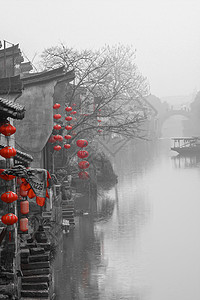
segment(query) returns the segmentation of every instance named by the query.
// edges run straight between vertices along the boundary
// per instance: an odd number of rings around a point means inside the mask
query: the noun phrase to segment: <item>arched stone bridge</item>
[[[165,113],[160,120],[162,120],[162,124],[169,118],[172,116],[176,115],[180,115],[185,117],[189,119],[191,116],[190,111],[182,109],[178,109],[180,110],[170,110]]]
[[[191,113],[190,110],[180,109],[171,109],[173,110],[169,110],[164,114],[159,116],[158,114],[158,132],[161,133],[161,130],[164,123],[167,119],[173,116],[178,115],[186,117],[189,121],[191,117]]]

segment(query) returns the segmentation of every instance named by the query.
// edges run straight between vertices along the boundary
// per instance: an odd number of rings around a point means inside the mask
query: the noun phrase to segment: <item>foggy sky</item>
[[[0,0],[1,15],[0,19],[1,31],[0,39],[19,44],[25,55],[36,64],[42,51],[47,47],[54,46],[62,42],[70,47],[81,48],[99,48],[107,44],[113,45],[119,43],[133,45],[137,50],[136,62],[143,75],[147,77],[151,88],[151,93],[159,97],[178,95],[187,95],[200,88],[200,0],[194,0],[73,0]]]

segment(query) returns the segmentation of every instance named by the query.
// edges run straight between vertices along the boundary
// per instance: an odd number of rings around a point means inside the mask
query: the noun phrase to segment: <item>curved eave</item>
[[[73,80],[74,80],[75,77],[74,70],[70,71],[66,73],[64,70],[64,67],[60,67],[62,68],[55,69],[50,71],[33,74],[27,77],[21,78],[21,79],[23,83],[24,87],[32,85],[42,84],[48,82],[55,80],[61,81],[65,81],[69,82]]]

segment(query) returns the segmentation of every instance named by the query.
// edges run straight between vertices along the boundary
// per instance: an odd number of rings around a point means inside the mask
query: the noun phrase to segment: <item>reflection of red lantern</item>
[[[82,159],[88,157],[89,153],[87,151],[83,150],[80,150],[77,152],[77,156]]]
[[[61,115],[60,114],[56,114],[52,117],[55,119],[56,119],[56,120],[61,118]]]
[[[82,169],[87,169],[89,166],[90,165],[88,161],[80,161],[78,164],[79,168]]]
[[[65,127],[66,130],[71,130],[72,128],[72,126],[68,125],[66,126]]]
[[[60,104],[58,103],[57,103],[53,105],[53,109],[59,109],[60,108]]]
[[[8,191],[6,192],[1,195],[1,199],[2,201],[7,203],[11,203],[17,200],[18,198],[17,194],[11,191]]]
[[[88,179],[89,177],[89,176],[88,172],[84,171],[82,171],[78,173],[79,178],[82,179]]]
[[[1,178],[7,181],[14,179],[16,176],[10,175],[6,175],[8,174],[3,175],[1,174],[4,170],[5,169],[0,169],[0,178]]]
[[[70,116],[68,116],[64,118],[68,121],[71,121],[72,119],[72,117]]]
[[[16,150],[13,148],[9,146],[8,146],[4,147],[4,148],[0,150],[0,155],[4,157],[4,158],[8,158],[12,157],[16,155]]]
[[[49,142],[53,144],[54,143],[57,141],[55,140],[53,135],[49,138]]]
[[[74,115],[78,112],[74,111],[70,113],[70,114]]]
[[[66,149],[68,149],[72,146],[69,144],[65,144],[64,147]]]
[[[54,138],[56,141],[63,141],[63,137],[60,135],[55,135]]]
[[[9,123],[6,123],[0,126],[0,133],[1,133],[6,136],[10,136],[16,132],[16,128],[13,126],[8,122]]]
[[[81,140],[77,140],[76,145],[77,143],[77,146],[82,148],[87,146],[88,144],[87,140],[83,139],[79,139]]]
[[[64,109],[68,112],[72,111],[72,107],[67,107]]]
[[[60,151],[61,150],[61,146],[60,145],[56,145],[55,147],[54,145],[54,150],[56,151]]]
[[[28,214],[29,212],[29,203],[26,199],[25,201],[20,201],[20,210],[22,214]]]
[[[57,124],[56,125],[55,124],[53,128],[56,130],[60,130],[61,129],[61,125]]]
[[[71,135],[65,135],[64,138],[68,140],[71,139]]]
[[[28,231],[28,219],[26,218],[21,218],[20,221],[20,229],[23,233],[24,232]]]
[[[12,225],[16,223],[18,221],[18,217],[12,213],[8,213],[8,214],[2,216],[1,220],[4,224],[8,225]]]

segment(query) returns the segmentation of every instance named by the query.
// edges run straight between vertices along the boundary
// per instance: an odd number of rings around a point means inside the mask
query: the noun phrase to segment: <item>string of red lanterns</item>
[[[61,141],[59,142],[63,141],[63,137],[61,135],[57,134],[58,135],[51,136],[49,141],[52,143],[55,143],[57,141]],[[57,124],[55,124],[53,128],[58,131],[62,128],[61,125]],[[56,145],[53,147],[55,151],[60,151],[62,147],[60,145]],[[53,105],[53,109],[57,110],[59,109],[61,105],[58,103],[57,103]],[[58,114],[54,114],[53,118],[56,120],[59,120],[61,117],[61,115],[57,113]]]
[[[84,139],[78,139],[76,143],[78,147],[83,148],[87,147],[88,145],[88,141]],[[81,170],[87,169],[89,166],[90,165],[88,161],[84,160],[83,160],[79,162],[78,165]],[[85,150],[80,150],[77,152],[77,156],[82,159],[88,157],[89,153]],[[79,178],[84,180],[89,178],[89,175],[87,171],[80,171],[78,174]]]
[[[0,127],[0,133],[7,137],[8,144],[9,142],[9,137],[15,133],[16,132],[16,128],[12,125],[10,123],[7,119]],[[17,153],[16,149],[8,145],[6,146],[0,150],[0,155],[6,159],[10,159],[10,158],[15,156]],[[17,194],[15,192],[11,191],[7,191],[1,195],[1,200],[6,203],[9,204],[17,200],[18,198]],[[18,220],[18,218],[15,214],[11,213],[7,213],[1,217],[1,220],[6,226],[15,224]],[[1,178],[7,181],[9,180],[13,180],[16,176],[8,175],[0,175]],[[9,231],[9,241],[11,241],[11,231]],[[0,174],[4,171],[2,168]]]
[[[71,144],[70,146],[69,142],[71,139],[73,137],[69,134],[65,135],[64,137],[68,142],[68,143],[64,145],[65,150],[66,149],[70,149],[71,148]],[[67,106],[65,109],[66,113],[74,114],[74,111],[73,113],[72,108],[71,106]],[[71,124],[67,124],[65,127],[66,130],[70,132],[72,130],[73,126]],[[65,120],[68,122],[72,121],[73,118],[71,116],[67,115],[66,114]]]

